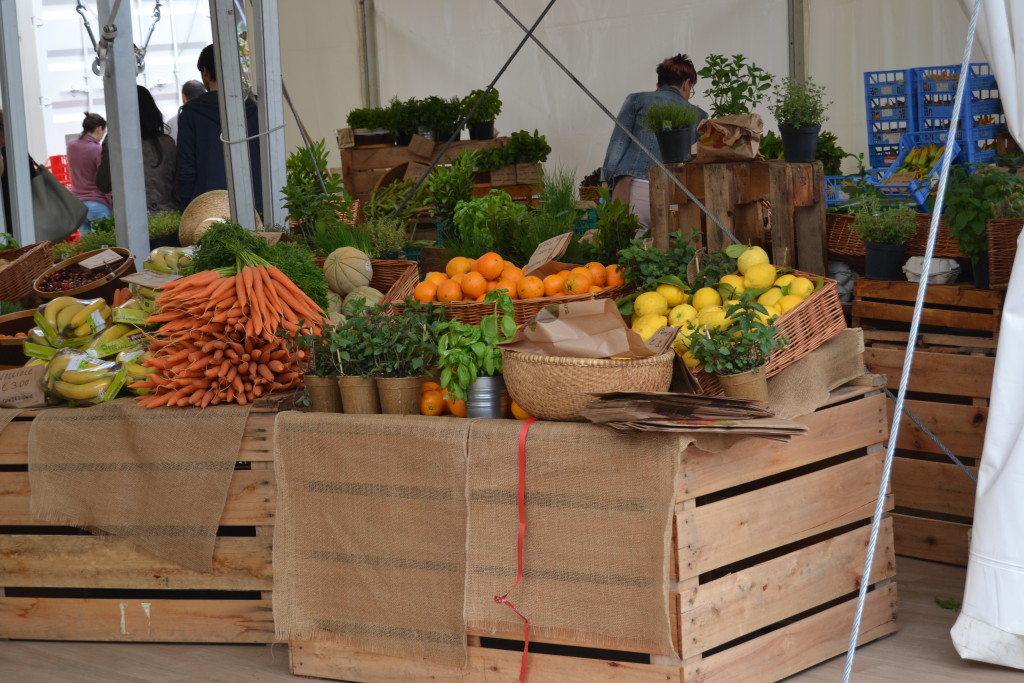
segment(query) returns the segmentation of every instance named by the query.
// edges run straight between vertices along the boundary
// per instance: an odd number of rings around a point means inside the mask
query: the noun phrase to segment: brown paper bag
[[[759,114],[725,115],[718,118],[702,120],[696,129],[700,135],[696,143],[697,151],[695,160],[699,163],[733,161],[747,161],[762,158],[759,153],[760,136],[763,131],[763,121]]]

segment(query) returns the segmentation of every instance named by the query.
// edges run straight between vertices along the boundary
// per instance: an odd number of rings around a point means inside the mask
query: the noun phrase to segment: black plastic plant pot
[[[779,124],[779,130],[781,135],[783,150],[784,160],[791,163],[807,163],[815,161],[818,139],[821,125],[796,128]]]
[[[693,139],[694,127],[686,128],[668,131],[660,131],[655,133],[659,146],[663,163],[682,163],[690,161]]]
[[[413,133],[401,131],[396,131],[394,134],[396,146],[408,146],[411,140]]]
[[[436,130],[434,139],[435,141],[441,143],[446,142],[454,136],[455,141],[461,140],[461,129],[457,132],[450,130]]]
[[[990,288],[990,276],[988,251],[982,251],[977,254],[977,261],[972,261],[973,278],[976,288],[986,290]]]
[[[470,140],[489,140],[494,138],[494,120],[488,121],[478,121],[470,122],[468,127]]]
[[[906,259],[907,245],[903,244],[898,245],[879,243],[865,242],[865,274],[868,279],[889,281],[905,279],[902,267]]]

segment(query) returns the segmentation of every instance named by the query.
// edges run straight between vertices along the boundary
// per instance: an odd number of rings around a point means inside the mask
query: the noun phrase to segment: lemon
[[[639,334],[645,342],[649,339],[662,327],[666,326],[668,322],[667,318],[663,315],[657,314],[647,314],[634,319],[632,329]]]
[[[646,292],[639,295],[634,302],[634,315],[641,317],[652,314],[655,315],[664,316],[668,313],[669,304],[663,295],[657,292]]]
[[[723,284],[727,284],[733,287],[735,296],[736,295],[742,294],[745,290],[742,276],[733,274],[729,274],[722,277],[720,281]]]
[[[782,290],[777,287],[773,287],[758,297],[757,302],[765,306],[774,306],[783,297]]]
[[[722,301],[721,297],[717,290],[710,287],[704,287],[696,291],[691,299],[691,303],[694,308],[699,311],[708,306],[720,306]]]
[[[773,320],[781,315],[781,311],[778,306],[772,305],[768,306],[765,306],[769,319],[769,322]]]
[[[719,306],[709,306],[700,310],[697,320],[698,325],[705,325],[710,328],[726,329],[731,323],[727,316],[725,311]]]
[[[814,289],[814,285],[809,279],[802,277],[796,277],[789,283],[789,294],[805,299],[813,293]]]
[[[673,347],[679,345],[688,348],[690,344],[690,336],[693,332],[692,328],[688,326],[683,326],[679,331],[676,338],[673,343]]]
[[[701,365],[700,361],[693,357],[692,353],[688,349],[681,356],[684,363],[687,367],[691,368],[695,368]]]
[[[789,294],[780,298],[776,303],[782,314],[786,313],[804,300],[802,298],[793,294]]]
[[[749,269],[754,266],[760,264],[768,264],[770,260],[766,252],[760,246],[749,246],[740,256],[737,260],[738,269],[742,275],[746,275]],[[744,285],[749,288],[749,285]]]
[[[786,273],[788,274],[781,275],[776,279],[774,284],[778,287],[783,287],[789,284],[796,276],[792,273]]]
[[[655,289],[656,293],[660,294],[666,299],[668,307],[672,308],[686,302],[686,292],[679,287],[669,284],[661,284]]]
[[[692,305],[683,303],[673,307],[669,313],[668,317],[669,325],[675,326],[684,325],[689,322],[696,319],[698,312]]]
[[[746,289],[762,289],[771,287],[775,283],[776,273],[774,266],[769,263],[761,263],[750,266],[744,276],[744,285]]]

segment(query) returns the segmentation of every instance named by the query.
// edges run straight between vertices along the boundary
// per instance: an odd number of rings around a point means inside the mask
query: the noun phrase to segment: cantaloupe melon
[[[324,274],[330,289],[342,295],[346,295],[358,287],[369,285],[373,272],[369,257],[364,253],[352,247],[342,247],[331,253],[327,258],[324,265]]]
[[[327,306],[326,313],[340,313],[341,311],[343,299],[341,295],[331,290],[327,291]]]
[[[337,327],[339,327],[346,322],[346,316],[339,312],[332,311],[328,313],[328,318],[331,323]]]
[[[346,296],[343,302],[341,311],[345,316],[350,316],[358,313],[359,309],[363,306],[372,306],[380,303],[383,299],[383,294],[379,291],[373,288],[366,286],[362,286],[354,289]],[[357,300],[364,300],[361,307],[356,307]]]

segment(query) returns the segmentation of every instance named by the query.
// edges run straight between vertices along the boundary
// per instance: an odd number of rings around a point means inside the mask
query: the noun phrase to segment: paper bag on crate
[[[763,120],[759,114],[750,114],[728,115],[716,118],[702,120],[696,129],[700,135],[696,143],[697,149],[695,160],[697,163],[754,160],[762,158],[759,152],[760,137],[763,130]]]

